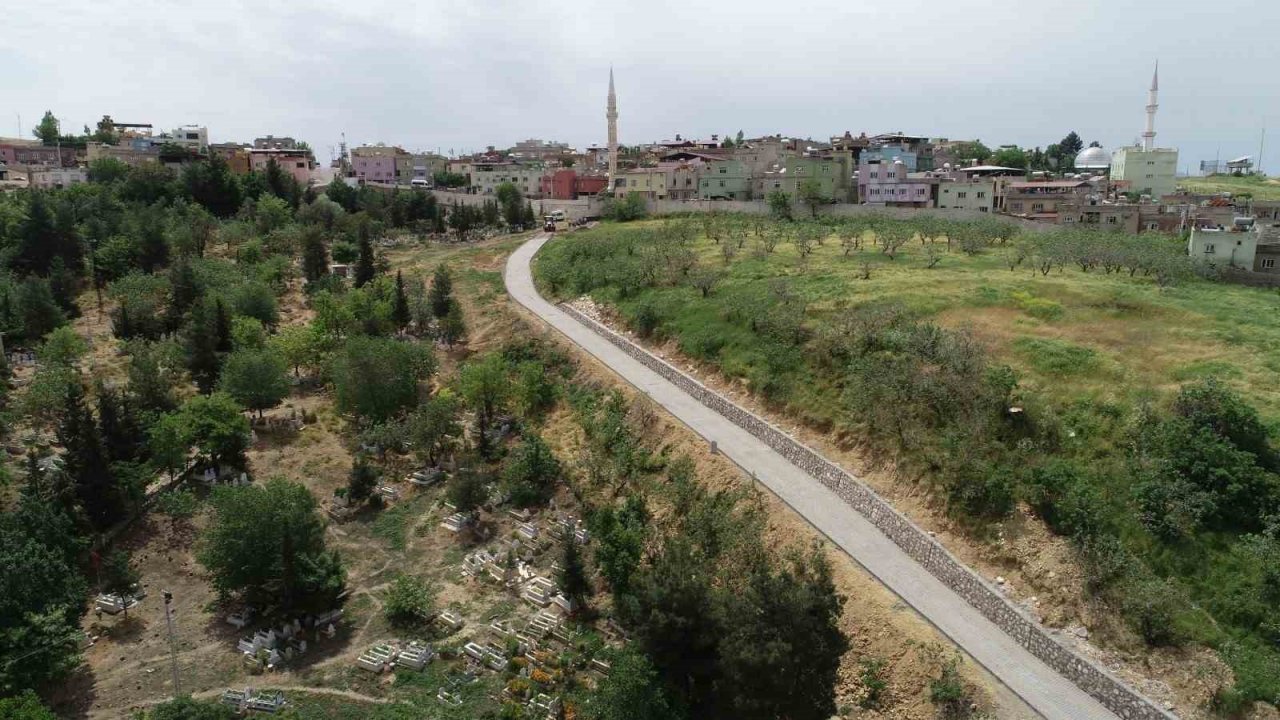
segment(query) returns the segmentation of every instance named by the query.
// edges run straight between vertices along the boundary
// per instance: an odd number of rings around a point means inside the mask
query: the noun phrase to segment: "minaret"
[[[1146,106],[1146,123],[1145,130],[1142,135],[1143,150],[1148,151],[1153,150],[1155,134],[1154,126],[1155,116],[1158,106],[1157,98],[1158,88],[1158,63],[1157,61],[1150,89],[1148,95],[1148,102]]]
[[[617,129],[617,120],[618,116],[612,67],[610,68],[608,97],[607,102],[608,144],[608,169],[609,185],[611,189],[617,177],[617,160],[618,152]]]

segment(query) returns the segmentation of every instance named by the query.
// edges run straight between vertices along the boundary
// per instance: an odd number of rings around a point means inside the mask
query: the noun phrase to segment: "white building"
[[[1259,234],[1253,227],[1246,229],[1193,229],[1188,242],[1188,255],[1192,260],[1206,262],[1212,265],[1227,266],[1249,270],[1253,269],[1258,243]]]
[[[68,187],[87,182],[87,171],[83,168],[50,168],[31,169],[29,173],[29,187],[47,189]]]
[[[1155,114],[1158,107],[1158,65],[1148,92],[1148,102],[1146,106],[1146,123],[1141,145],[1118,148],[1112,155],[1110,177],[1112,183],[1125,183],[1119,187],[1147,196],[1156,201],[1175,191],[1178,154],[1177,149],[1154,147],[1155,132],[1154,127]]]

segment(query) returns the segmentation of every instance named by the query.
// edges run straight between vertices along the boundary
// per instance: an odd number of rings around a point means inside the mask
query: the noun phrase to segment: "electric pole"
[[[166,622],[170,649],[172,676],[174,689],[174,698],[178,697],[180,693],[178,666],[176,656],[176,648],[172,622],[171,607],[171,603],[173,596],[171,592],[166,590],[163,594]]]

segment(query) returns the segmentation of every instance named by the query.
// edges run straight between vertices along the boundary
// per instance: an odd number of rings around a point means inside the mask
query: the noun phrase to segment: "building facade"
[[[953,180],[943,179],[938,188],[936,207],[940,209],[957,209],[991,213],[998,211],[1007,179],[998,177],[973,177]]]
[[[44,167],[30,170],[28,174],[29,187],[45,189],[63,188],[87,182],[87,171],[83,168]]]
[[[90,163],[101,158],[112,158],[133,167],[150,162],[160,162],[160,149],[158,145],[152,145],[148,144],[144,147],[139,147],[132,144],[108,145],[102,143],[91,142],[87,143],[87,159]]]
[[[1011,182],[1006,187],[1004,204],[1006,213],[1037,219],[1055,220],[1060,206],[1064,203],[1084,203],[1094,189],[1091,184],[1082,180],[1063,180],[1059,181],[1023,182]]]
[[[256,172],[266,172],[270,161],[274,159],[278,166],[305,187],[311,180],[314,163],[308,151],[296,149],[289,150],[283,149],[258,149],[254,148],[247,151],[249,155],[251,169]]]
[[[511,183],[526,197],[538,197],[541,192],[543,168],[502,161],[497,162],[476,162],[471,165],[469,186],[472,192],[479,194],[493,194],[498,186],[504,183]]]
[[[698,198],[705,200],[727,200],[744,201],[752,199],[752,178],[746,163],[736,157],[708,161],[698,181]]]
[[[661,168],[636,168],[622,171],[613,182],[613,196],[621,198],[633,193],[638,193],[650,200],[661,200],[667,198],[668,186],[667,170]]]
[[[1148,150],[1133,146],[1119,148],[1113,153],[1109,177],[1118,190],[1137,193],[1157,200],[1162,196],[1174,193],[1176,186],[1176,178],[1178,154],[1177,149],[1155,148]]]
[[[770,193],[781,190],[795,201],[799,199],[799,190],[806,181],[815,181],[822,196],[836,202],[845,202],[849,200],[851,181],[849,168],[841,157],[792,156],[784,158],[776,165],[753,180],[753,192],[756,198],[767,198]]]
[[[395,184],[398,179],[397,171],[403,171],[403,165],[398,165],[397,159],[403,156],[407,157],[407,152],[398,147],[382,145],[363,145],[350,150],[352,170],[358,180],[365,182]]]

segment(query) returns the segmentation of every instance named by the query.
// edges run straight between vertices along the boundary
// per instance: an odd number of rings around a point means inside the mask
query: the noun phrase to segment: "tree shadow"
[[[50,688],[46,696],[49,706],[59,718],[78,720],[88,717],[97,698],[96,681],[92,670],[87,664],[83,664],[59,682],[56,686]]]

